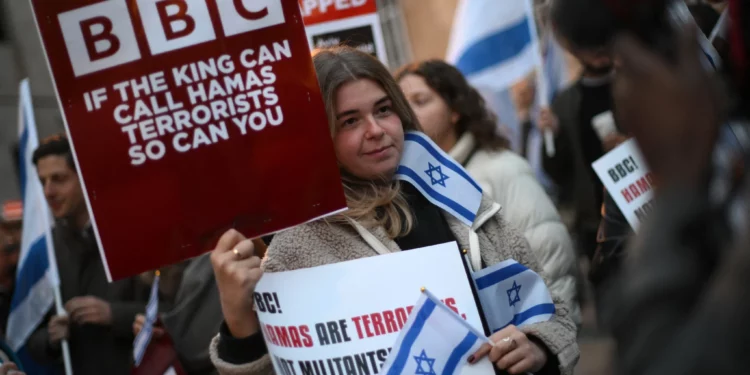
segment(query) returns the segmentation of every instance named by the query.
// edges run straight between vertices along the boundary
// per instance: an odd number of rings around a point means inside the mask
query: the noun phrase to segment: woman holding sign
[[[537,180],[531,167],[523,158],[508,150],[508,141],[497,134],[497,119],[487,108],[482,97],[467,81],[458,69],[440,60],[430,60],[405,66],[396,73],[396,77],[425,132],[446,152],[465,167],[484,189],[486,193],[503,207],[504,218],[521,231],[540,261],[542,268],[550,279],[550,291],[562,297],[568,305],[571,317],[578,325],[581,321],[580,310],[578,306],[576,283],[577,272],[575,251],[568,232],[551,200]]]
[[[513,259],[538,273],[540,269],[524,238],[517,233],[499,213],[500,207],[490,199],[479,194],[476,210],[469,223],[458,213],[439,207],[421,190],[400,181],[408,149],[405,144],[418,135],[406,132],[420,130],[418,121],[398,85],[384,66],[370,55],[348,48],[319,50],[313,58],[325,104],[334,145],[350,210],[340,215],[301,225],[278,234],[273,240],[263,261],[257,256],[252,242],[233,230],[222,235],[212,256],[225,322],[211,346],[212,360],[221,374],[272,374],[273,370],[253,306],[253,291],[263,272],[276,272],[317,266],[455,241],[464,249],[470,249],[471,266],[476,269]],[[486,355],[500,368],[514,374],[527,373],[572,374],[579,355],[576,339],[576,328],[561,300],[555,300],[555,312],[550,320],[518,328],[510,325],[490,337],[495,344],[470,357],[471,363]],[[439,184],[447,189],[458,177],[448,181],[439,168],[431,169],[432,185]]]

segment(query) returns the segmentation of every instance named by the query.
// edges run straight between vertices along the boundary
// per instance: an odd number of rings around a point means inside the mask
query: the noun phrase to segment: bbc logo
[[[138,60],[142,57],[136,41],[135,27],[128,10],[128,0],[109,0],[62,13],[58,17],[69,56],[76,77],[92,73]],[[142,22],[142,29],[146,37],[151,54],[156,55],[215,40],[216,34],[208,9],[207,0],[135,0]],[[224,34],[228,37],[280,24],[285,22],[281,0],[216,0]]]

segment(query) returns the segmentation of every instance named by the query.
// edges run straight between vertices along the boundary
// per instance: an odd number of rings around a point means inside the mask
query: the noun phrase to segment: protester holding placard
[[[535,177],[530,165],[523,159],[509,150],[507,140],[496,134],[496,116],[486,108],[484,101],[477,91],[470,86],[460,71],[443,61],[431,60],[405,66],[396,73],[396,78],[425,131],[441,148],[462,164],[479,183],[487,194],[502,206],[505,219],[522,232],[540,261],[545,274],[550,279],[550,292],[559,296],[565,300],[569,308],[571,318],[577,323],[581,322],[580,310],[577,299],[576,278],[576,257],[570,237],[553,203]]]
[[[499,213],[501,207],[487,198],[482,199],[471,227],[452,213],[443,212],[417,189],[393,179],[404,153],[404,144],[417,135],[404,132],[420,130],[419,123],[402,92],[386,68],[371,56],[349,48],[317,51],[313,59],[324,98],[335,148],[350,209],[342,215],[301,225],[280,233],[275,237],[261,266],[261,259],[255,256],[253,243],[235,231],[229,231],[220,240],[212,255],[225,322],[211,349],[214,362],[221,374],[268,374],[272,369],[254,310],[253,289],[263,273],[306,268],[453,241],[468,251],[479,267],[495,264],[507,259],[514,259],[534,270],[540,269],[526,242]],[[548,371],[552,373],[571,374],[579,354],[575,337],[576,329],[562,300],[556,299],[556,314],[548,321],[530,325],[520,329],[511,326],[501,331],[502,337],[490,337],[495,342],[505,339],[504,367],[516,373]],[[446,176],[436,166],[432,176],[433,184],[445,184]]]
[[[28,340],[28,350],[37,361],[44,363],[55,363],[61,358],[61,341],[67,339],[70,345],[73,371],[76,375],[129,374],[133,340],[132,323],[137,313],[144,310],[148,290],[134,278],[125,279],[114,283],[109,283],[102,265],[101,256],[94,237],[68,140],[59,134],[42,141],[33,158],[48,203],[57,222],[53,232],[54,248],[60,276],[60,287],[66,315],[53,315],[52,310],[48,315],[48,320],[37,329]]]

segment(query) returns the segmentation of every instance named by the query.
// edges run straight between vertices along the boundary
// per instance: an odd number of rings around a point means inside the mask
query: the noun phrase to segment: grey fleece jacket
[[[379,255],[353,226],[332,224],[323,220],[319,220],[292,228],[277,235],[269,248],[262,266],[265,272],[278,272],[311,267]],[[536,272],[543,274],[535,255],[531,252],[525,239],[505,221],[497,209],[498,205],[485,196],[479,210],[478,218],[490,214],[489,218],[475,230],[482,261],[489,266],[511,258],[525,265]],[[559,297],[553,295],[556,312],[551,320],[522,327],[522,331],[539,339],[545,343],[550,352],[558,358],[561,375],[572,375],[580,354],[576,339],[576,326],[569,317],[566,305]],[[239,365],[228,363],[219,358],[217,348],[220,337],[216,336],[210,347],[211,358],[219,373],[223,375],[236,375],[243,374],[264,375],[275,373],[270,359],[267,354],[255,362]],[[448,214],[444,214],[447,222],[462,249],[469,249],[472,229]],[[383,228],[373,228],[369,232],[392,252],[400,251],[398,245],[388,237]]]

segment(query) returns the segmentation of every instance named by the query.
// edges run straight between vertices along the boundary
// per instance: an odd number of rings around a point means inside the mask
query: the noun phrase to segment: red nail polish
[[[473,355],[472,355],[468,357],[468,362],[471,364],[473,364],[475,360],[475,356]]]

